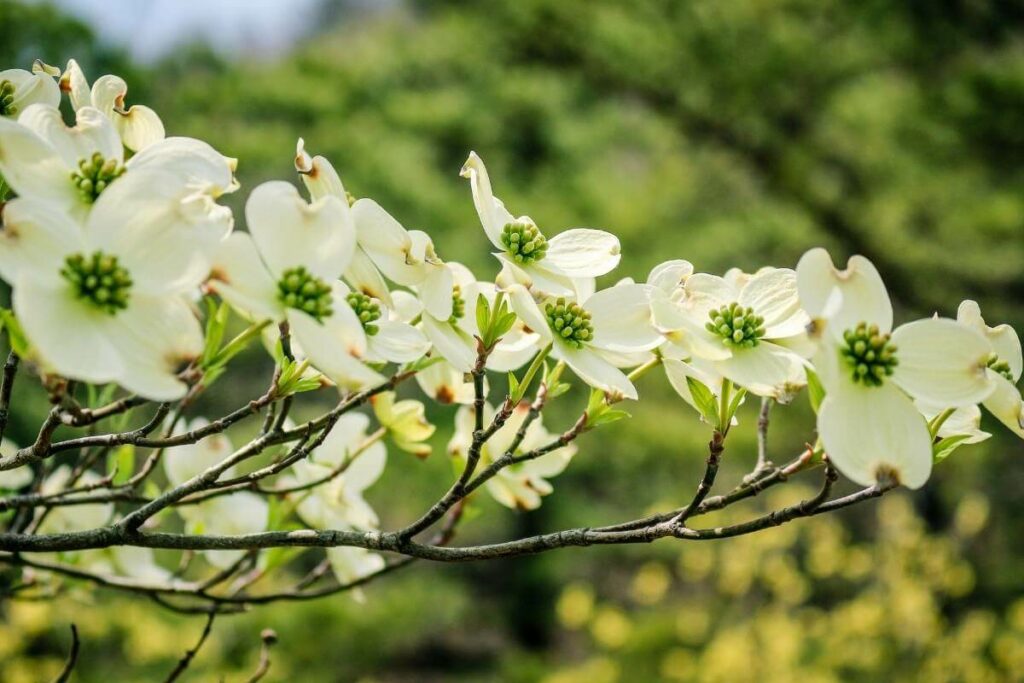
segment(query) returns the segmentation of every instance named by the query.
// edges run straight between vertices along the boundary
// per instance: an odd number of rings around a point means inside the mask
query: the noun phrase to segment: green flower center
[[[285,271],[278,283],[278,297],[284,306],[302,311],[319,321],[332,315],[333,311],[332,306],[331,285],[307,271],[305,267],[299,266]]]
[[[112,315],[127,307],[131,288],[133,282],[127,270],[119,264],[117,257],[97,251],[88,256],[77,254],[66,257],[64,266],[60,271],[61,276],[71,284],[78,298],[87,301],[107,313]]]
[[[506,249],[509,256],[517,263],[528,264],[542,260],[545,256],[548,246],[547,240],[534,223],[522,222],[513,222],[505,225],[500,238],[502,244]]]
[[[14,98],[15,86],[10,80],[2,80],[0,83],[0,116],[13,116],[18,113],[17,108],[14,104]]]
[[[869,325],[865,322],[860,322],[855,329],[846,330],[843,335],[845,344],[841,349],[841,353],[851,370],[853,380],[868,386],[882,386],[885,378],[892,375],[898,363],[896,356],[897,346],[891,342],[891,335],[881,333],[877,325]]]
[[[1005,360],[1001,360],[997,354],[993,352],[989,356],[986,362],[987,367],[1003,377],[1012,383],[1014,381],[1009,363]]]
[[[449,323],[453,323],[465,316],[465,301],[462,296],[461,287],[457,284],[453,285],[452,302],[452,313],[449,319]]]
[[[566,343],[578,349],[593,338],[593,328],[591,322],[591,314],[576,303],[567,303],[564,298],[559,298],[553,303],[548,303],[545,307],[545,311],[549,325],[553,332]]]
[[[755,314],[752,308],[742,306],[737,302],[733,302],[718,309],[711,310],[708,315],[709,320],[706,324],[706,329],[713,334],[720,336],[727,346],[735,348],[751,348],[756,347],[765,334],[764,318]]]
[[[99,152],[95,152],[90,158],[79,160],[78,170],[71,174],[71,179],[83,200],[88,203],[93,203],[108,186],[125,172],[125,167],[119,166],[116,159],[107,159]]]
[[[366,334],[370,336],[377,334],[379,326],[372,324],[381,317],[381,312],[379,304],[372,297],[360,292],[350,292],[346,298],[348,303],[359,319]]]

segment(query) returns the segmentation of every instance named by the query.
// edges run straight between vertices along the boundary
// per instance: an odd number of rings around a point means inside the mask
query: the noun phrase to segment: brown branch
[[[699,507],[713,487],[719,467],[721,456],[724,450],[724,434],[715,429],[712,439],[709,443],[709,453],[704,474],[699,484],[696,492],[690,503],[674,518],[673,523],[682,526],[687,520]]]
[[[206,641],[212,629],[216,613],[211,611],[207,616],[206,623],[198,641],[195,646],[186,652],[165,680],[165,683],[172,683],[179,678],[181,674],[185,672],[198,652]]]
[[[66,662],[62,670],[54,681],[54,683],[66,683],[69,679],[77,663],[80,646],[80,642],[76,625],[73,622],[70,626],[72,637],[71,648]]]
[[[9,353],[3,368],[2,380],[0,380],[0,439],[2,439],[6,429],[10,414],[9,409],[13,387],[20,360],[19,356],[13,350]]]
[[[268,673],[271,664],[270,657],[270,649],[276,644],[278,639],[276,632],[268,628],[261,631],[261,646],[260,657],[258,665],[251,677],[247,679],[247,683],[255,683],[262,679]]]

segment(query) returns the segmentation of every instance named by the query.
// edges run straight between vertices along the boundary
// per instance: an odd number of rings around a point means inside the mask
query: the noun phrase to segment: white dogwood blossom
[[[786,402],[806,382],[802,358],[782,345],[787,339],[804,333],[808,320],[798,301],[795,274],[792,270],[769,268],[741,280],[699,273],[688,276],[683,286],[673,296],[655,296],[652,303],[656,323],[670,341],[681,348],[684,355],[703,359],[719,374],[754,394]]]
[[[84,226],[58,208],[42,202],[20,198],[7,203],[2,212],[4,228],[0,235],[0,274],[13,288],[13,308],[43,366],[66,377],[97,383],[114,382],[154,400],[171,400],[182,397],[187,387],[175,374],[203,349],[201,326],[183,295],[197,288],[206,259],[198,249],[202,245],[185,231],[152,224],[125,205],[110,199],[97,206]],[[154,248],[165,247],[158,261],[154,259]],[[75,331],[69,340],[68,329]]]
[[[0,117],[15,118],[31,104],[42,104],[57,108],[60,102],[60,90],[53,76],[48,73],[40,61],[30,71],[19,69],[0,70]]]
[[[1015,330],[1007,324],[1002,324],[992,327],[986,324],[978,304],[970,299],[960,303],[957,315],[958,322],[983,334],[990,344],[990,354],[987,360],[987,375],[996,388],[983,402],[987,410],[1018,436],[1024,438],[1024,403],[1017,385],[1024,369],[1021,342]]]
[[[110,120],[126,148],[137,152],[165,138],[165,131],[162,121],[153,109],[142,105],[124,106],[128,88],[127,84],[120,76],[106,74],[100,78],[90,87],[86,77],[76,60],[70,59],[60,79],[61,88],[68,92],[73,108],[77,111],[84,107],[92,107],[100,111]]]
[[[814,249],[803,255],[796,270],[800,299],[811,318],[819,348],[813,363],[827,393],[818,410],[818,428],[826,453],[837,468],[853,481],[865,485],[892,479],[911,488],[920,488],[929,477],[932,467],[932,441],[928,426],[912,399],[932,407],[955,408],[970,406],[988,397],[995,387],[986,372],[991,346],[982,334],[952,320],[939,318],[919,320],[892,329],[892,307],[884,284],[875,267],[865,257],[851,257],[845,270],[837,270],[825,249]]]
[[[596,277],[608,273],[617,266],[621,258],[619,239],[606,231],[581,228],[567,230],[548,239],[529,216],[514,217],[493,193],[487,170],[482,160],[475,152],[471,152],[461,172],[462,176],[469,179],[474,203],[483,228],[489,240],[498,250],[494,255],[512,272],[520,283],[541,293],[554,296],[576,296],[573,278]]]
[[[633,384],[616,365],[618,355],[649,351],[664,342],[653,324],[651,313],[652,286],[635,284],[620,285],[596,292],[580,303],[564,297],[543,297],[538,301],[523,285],[511,284],[506,287],[513,310],[532,331],[540,335],[542,345],[551,344],[553,357],[565,362],[573,372],[591,386],[617,397],[636,399],[638,395]]]
[[[553,487],[547,480],[563,472],[577,451],[575,444],[569,444],[538,457],[513,464],[501,470],[484,485],[497,502],[509,508],[523,510],[535,509],[541,505],[541,497],[552,493]],[[530,422],[520,443],[515,443],[517,433],[527,418],[530,408],[526,402],[515,407],[507,422],[481,447],[480,458],[481,466],[485,468],[508,452],[515,458],[552,443],[557,437],[546,430],[539,418]],[[472,443],[475,424],[475,414],[472,406],[463,406],[456,412],[454,433],[448,445],[449,454],[461,461],[465,461]],[[487,424],[494,418],[494,408],[485,404],[483,423]]]
[[[392,360],[400,362],[421,356],[427,347],[421,335],[408,324],[389,319],[381,303],[360,292],[352,292],[339,279],[350,262],[355,246],[355,231],[348,203],[330,194],[308,203],[289,183],[274,181],[262,184],[252,192],[245,208],[250,233],[235,233],[217,249],[208,288],[221,296],[242,314],[253,320],[268,319],[289,324],[292,335],[315,368],[342,387],[360,387],[380,376],[364,365],[365,360]],[[370,339],[380,335],[371,348]]]

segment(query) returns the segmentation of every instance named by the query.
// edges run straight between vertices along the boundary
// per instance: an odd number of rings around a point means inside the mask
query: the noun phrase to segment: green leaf
[[[631,417],[631,414],[624,410],[607,408],[592,420],[588,415],[587,427],[595,427],[611,423],[626,418]]]
[[[742,403],[747,393],[746,389],[739,388],[734,395],[728,407],[726,418],[726,424],[730,423],[732,419],[735,415],[739,407]]]
[[[508,394],[512,402],[516,404],[521,400],[521,396],[519,396],[519,383],[515,375],[512,371],[508,371]]]
[[[30,346],[21,326],[12,310],[4,308],[0,308],[0,328],[6,329],[8,334],[9,342],[13,351],[20,356],[24,357],[28,355]]]
[[[530,387],[535,377],[542,367],[546,367],[545,362],[548,354],[552,348],[550,343],[536,355],[530,365],[525,374],[521,383],[516,380],[516,385],[513,389],[512,381],[515,381],[515,376],[510,371],[510,383],[509,394],[514,404],[518,404],[526,394]]]
[[[107,471],[108,475],[114,473],[116,467],[116,473],[112,480],[112,484],[122,484],[130,478],[134,474],[135,456],[135,449],[133,445],[127,444],[117,448],[110,453],[107,458]]]
[[[419,372],[428,368],[444,360],[440,355],[435,355],[433,356],[425,356],[410,363],[404,366],[403,372]]]
[[[826,394],[825,390],[817,374],[809,368],[806,371],[809,400],[812,408],[817,415],[821,404]]]
[[[477,327],[481,335],[481,338],[485,338],[487,329],[488,329],[491,315],[490,305],[486,297],[482,293],[478,295],[476,306],[476,317]]]
[[[971,435],[963,434],[946,437],[941,439],[933,445],[933,462],[936,464],[943,461],[967,440],[971,438]]]
[[[719,417],[718,402],[712,391],[704,384],[699,380],[691,376],[687,376],[686,381],[695,405],[706,422],[717,426],[719,422]]]

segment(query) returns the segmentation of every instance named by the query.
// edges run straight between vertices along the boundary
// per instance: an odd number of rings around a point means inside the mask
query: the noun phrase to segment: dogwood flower
[[[452,302],[449,316],[441,319],[425,308],[421,324],[424,332],[436,351],[458,370],[466,374],[474,368],[478,353],[476,337],[480,336],[475,313],[477,299],[481,294],[493,307],[497,291],[493,283],[478,282],[469,269],[460,263],[451,262],[445,265],[451,270],[453,281],[450,297]],[[513,370],[525,364],[539,349],[537,345],[540,335],[527,331],[522,321],[518,321],[495,346],[488,358],[487,368],[501,373]]]
[[[1017,386],[1024,368],[1021,343],[1016,331],[1006,323],[993,327],[987,325],[976,302],[966,299],[958,308],[957,321],[962,324],[983,334],[989,342],[991,347],[987,362],[987,375],[996,388],[984,401],[984,406],[1008,428],[1020,437],[1024,438],[1024,404]]]
[[[364,366],[363,360],[387,360],[403,362],[420,357],[428,348],[421,334],[409,325],[389,319],[381,304],[360,292],[352,292],[338,279],[347,267],[355,247],[355,232],[348,204],[329,194],[308,204],[289,183],[274,181],[262,184],[252,192],[245,208],[250,234],[236,233],[226,240],[214,256],[214,266],[207,286],[248,318],[287,321],[292,335],[316,369],[344,388],[359,387],[379,376]]]
[[[79,551],[77,561],[78,565],[93,572],[110,575],[122,576],[148,582],[164,582],[171,578],[171,572],[157,564],[153,550],[149,548],[132,546],[113,546],[108,548],[92,550]]]
[[[785,401],[806,382],[802,358],[779,343],[803,333],[809,320],[800,306],[796,289],[796,275],[792,270],[769,268],[741,281],[700,273],[688,276],[676,297],[655,296],[651,303],[656,323],[672,343],[679,345],[687,354],[707,360],[716,373],[755,394]]]
[[[54,78],[46,72],[38,60],[31,72],[20,69],[0,70],[0,117],[14,118],[27,107],[37,103],[57,107],[60,102],[60,91]]]
[[[52,534],[69,533],[99,528],[108,523],[114,513],[114,505],[110,503],[91,503],[71,506],[56,506],[49,508],[36,533],[43,534]],[[46,478],[40,488],[40,494],[46,496],[53,495],[67,489],[70,484],[72,471],[69,465],[61,465]],[[84,486],[95,485],[103,479],[99,474],[86,470],[77,480],[74,486]]]
[[[294,487],[322,482],[310,488],[290,494],[290,498],[297,501],[297,512],[304,522],[316,528],[347,530],[370,530],[378,527],[378,516],[363,497],[363,492],[380,478],[386,463],[386,449],[377,436],[367,436],[369,420],[364,414],[350,413],[342,416],[322,445],[311,453],[308,459],[297,462],[281,481],[287,486]],[[347,583],[380,570],[384,565],[383,557],[362,548],[338,547],[327,549],[327,556],[333,572],[340,583]]]
[[[187,233],[151,224],[146,215],[133,214],[128,206],[109,201],[95,207],[83,229],[65,212],[48,204],[20,198],[6,204],[2,213],[3,230],[0,234],[0,275],[13,286],[13,308],[39,360],[46,368],[67,377],[95,383],[117,382],[128,389],[153,400],[173,400],[185,394],[186,385],[176,377],[179,366],[194,359],[204,348],[200,326],[183,295],[198,285],[204,259]],[[164,246],[159,260],[153,259],[153,249]],[[74,339],[69,339],[68,330],[74,330]]]
[[[122,143],[112,123],[96,108],[84,106],[76,111],[76,126],[66,127],[59,109],[43,104],[35,104],[26,108],[16,122],[0,118],[0,173],[20,197],[36,199],[64,209],[80,217],[94,211],[102,198],[118,186],[118,202],[130,201],[132,210],[152,223],[159,222],[169,225],[205,225],[220,238],[231,229],[231,211],[214,203],[215,199],[238,188],[233,176],[235,161],[219,154],[205,143],[191,138],[170,138],[151,145],[125,163]]]
[[[404,227],[373,200],[364,198],[356,201],[352,208],[359,246],[385,277],[402,286],[417,287],[419,298],[425,310],[437,319],[447,319],[452,315],[453,297],[453,273],[437,255],[432,241],[426,233],[416,230],[407,231]]]
[[[420,388],[425,394],[441,404],[469,404],[474,401],[475,391],[473,383],[466,380],[466,373],[458,369],[443,359],[440,360],[417,372],[415,377]]]
[[[541,497],[552,492],[553,488],[547,479],[558,475],[565,469],[576,452],[576,445],[569,444],[537,458],[507,466],[485,483],[487,490],[497,502],[509,508],[523,510],[535,509],[541,505]],[[480,468],[485,468],[510,450],[516,434],[523,424],[529,412],[529,404],[524,402],[516,406],[506,423],[482,446],[480,456]],[[472,443],[475,424],[474,409],[469,406],[462,406],[456,413],[454,434],[448,445],[448,450],[451,455],[464,462]],[[521,455],[549,444],[557,437],[545,429],[540,418],[536,418],[527,428],[521,443],[513,450],[513,455]],[[484,423],[488,424],[493,419],[494,409],[485,403]]]
[[[113,75],[105,75],[98,79],[90,89],[88,81],[76,60],[70,59],[60,80],[61,88],[67,91],[73,107],[76,111],[84,107],[92,107],[103,113],[112,123],[125,147],[136,152],[164,139],[165,133],[163,124],[156,112],[142,104],[125,108],[125,98],[128,90],[127,83],[120,77]]]
[[[173,486],[178,486],[200,475],[211,467],[227,459],[233,453],[234,448],[229,438],[223,432],[206,437],[192,444],[184,444],[175,448],[173,453],[161,460],[163,469],[169,483]],[[203,428],[209,425],[208,419],[199,417],[181,425],[174,431],[175,435]],[[230,467],[221,474],[221,478],[229,479],[237,475],[236,467]]]
[[[244,535],[257,533],[267,530],[269,522],[269,506],[266,500],[257,494],[245,491],[239,491],[226,495],[213,497],[193,505],[184,505],[177,508],[186,523],[186,533],[198,535]],[[211,565],[219,569],[227,569],[237,562],[246,552],[242,550],[205,550],[201,553]]]
[[[913,398],[926,405],[953,408],[969,406],[987,398],[995,389],[986,372],[991,346],[981,333],[949,319],[936,318],[913,321],[892,330],[892,307],[884,284],[872,263],[860,255],[850,259],[845,270],[837,270],[825,249],[812,249],[801,258],[796,271],[800,298],[811,319],[819,349],[813,361],[826,393],[818,411],[818,430],[828,456],[838,469],[855,482],[864,486],[891,479],[912,489],[924,485],[932,468],[932,440],[924,418],[914,405]]]
[[[637,392],[632,383],[614,362],[618,354],[648,351],[660,345],[664,339],[654,327],[651,317],[651,286],[634,284],[616,286],[594,293],[580,304],[563,297],[545,297],[538,302],[523,285],[512,284],[506,287],[512,308],[530,330],[540,335],[540,345],[551,344],[553,357],[565,362],[575,373],[589,385],[613,395],[633,399],[637,399]]]
[[[384,428],[397,447],[420,458],[425,458],[432,450],[430,444],[425,442],[433,435],[436,427],[425,419],[425,407],[420,401],[409,399],[396,401],[394,392],[384,392],[371,397],[371,403],[379,424]]]
[[[469,179],[475,207],[486,235],[498,250],[494,255],[509,268],[519,282],[540,292],[555,296],[573,296],[575,292],[572,279],[594,277],[608,273],[618,265],[621,257],[619,239],[605,231],[579,228],[567,230],[549,239],[541,231],[533,220],[527,216],[515,218],[494,194],[484,162],[472,151],[461,172],[462,177]]]
[[[269,522],[269,507],[266,501],[258,495],[243,490],[228,495],[213,497],[193,505],[183,505],[175,508],[185,522],[186,532],[191,534],[238,535],[257,533],[266,529]],[[161,461],[170,487],[178,486],[201,474],[211,467],[223,461],[233,453],[234,448],[229,438],[222,433],[206,437],[198,442],[177,448]],[[243,556],[244,551],[212,550],[202,552],[207,561],[216,568],[227,569]],[[176,432],[198,429],[208,424],[205,419],[199,418],[183,426]],[[230,467],[221,474],[221,478],[228,479],[237,475],[236,467]]]

